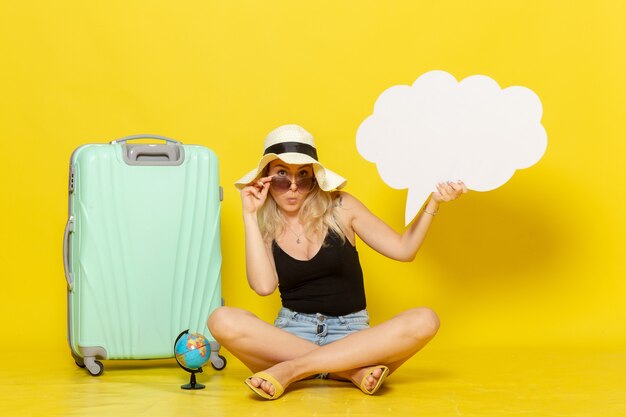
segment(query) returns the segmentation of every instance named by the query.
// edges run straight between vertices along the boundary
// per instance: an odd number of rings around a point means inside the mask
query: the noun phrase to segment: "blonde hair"
[[[333,231],[341,238],[342,242],[345,241],[345,232],[337,214],[336,209],[340,204],[340,196],[339,192],[327,192],[322,190],[315,184],[313,190],[307,195],[299,212],[299,219],[303,223],[305,235],[316,235],[323,239],[327,231]],[[257,212],[257,216],[260,230],[265,241],[269,241],[277,239],[286,229],[286,222],[273,197],[269,195],[264,204]]]

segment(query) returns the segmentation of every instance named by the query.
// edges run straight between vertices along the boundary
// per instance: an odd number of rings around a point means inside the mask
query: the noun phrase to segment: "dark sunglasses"
[[[287,177],[282,176],[280,177],[273,177],[271,180],[271,188],[276,191],[282,193],[288,191],[293,183],[297,184],[296,185],[297,189],[300,193],[310,192],[315,182],[315,178],[313,177],[298,178],[295,182],[293,182]]]

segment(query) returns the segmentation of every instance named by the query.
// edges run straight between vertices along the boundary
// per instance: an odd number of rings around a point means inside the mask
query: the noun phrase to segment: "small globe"
[[[208,340],[203,334],[192,332],[193,333],[185,332],[178,337],[175,343],[174,350],[176,360],[181,366],[190,370],[198,370],[207,363],[210,357],[210,345]]]

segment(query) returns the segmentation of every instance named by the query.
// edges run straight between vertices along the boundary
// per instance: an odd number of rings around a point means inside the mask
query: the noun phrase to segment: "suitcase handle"
[[[136,135],[132,135],[120,138],[121,139],[114,140],[110,143],[118,143],[125,142],[130,140],[143,139],[152,139],[163,140],[170,143],[180,144],[182,142],[163,136],[159,135],[147,134],[138,134]]]
[[[72,291],[74,286],[74,274],[70,271],[71,267],[69,258],[70,254],[69,243],[70,238],[70,234],[74,231],[74,216],[69,216],[65,229],[64,235],[63,250],[64,270],[67,283],[68,287],[68,291]]]
[[[138,134],[125,137],[112,141],[111,144],[120,144],[124,148],[123,155],[124,160],[128,165],[149,166],[174,166],[181,165],[184,160],[184,151],[182,142],[160,135],[144,134]],[[137,139],[152,139],[163,140],[167,142],[166,144],[129,144],[125,142]]]

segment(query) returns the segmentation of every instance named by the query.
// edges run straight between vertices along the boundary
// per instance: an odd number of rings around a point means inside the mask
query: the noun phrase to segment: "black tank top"
[[[366,308],[366,302],[362,271],[356,249],[346,238],[344,243],[336,233],[329,231],[319,252],[311,259],[307,261],[295,259],[282,250],[277,243],[273,240],[272,249],[279,281],[279,289],[283,306],[295,311],[312,314],[317,313],[332,316],[346,315]]]

